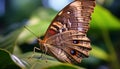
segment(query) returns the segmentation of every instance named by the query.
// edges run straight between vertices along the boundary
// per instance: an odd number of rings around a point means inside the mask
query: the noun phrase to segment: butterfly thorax
[[[38,38],[37,40],[40,46],[45,46],[46,42],[46,40],[42,40]]]

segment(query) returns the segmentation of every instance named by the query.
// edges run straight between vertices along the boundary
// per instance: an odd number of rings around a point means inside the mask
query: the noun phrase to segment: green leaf
[[[44,69],[85,69],[85,68],[74,66],[76,65],[66,64],[59,64],[61,65],[52,66]]]
[[[91,28],[93,28],[97,30],[102,29],[102,30],[107,29],[112,31],[116,30],[120,30],[120,20],[119,20],[114,16],[106,9],[98,5],[95,7],[94,13],[92,15],[92,22],[89,24],[91,24]]]
[[[95,57],[106,61],[110,61],[109,58],[110,54],[109,56],[108,53],[105,53],[107,52],[102,49],[98,47],[93,45],[92,48],[92,52],[91,50],[90,54]]]
[[[49,9],[39,8],[41,9],[39,9],[35,12],[34,13],[31,17],[27,23],[29,23],[25,26],[28,28],[34,33],[35,33],[35,35],[33,34],[25,28],[24,29],[22,33],[21,32],[19,39],[18,37],[18,42],[21,44],[25,42],[31,42],[37,37],[35,36],[39,37],[43,36],[45,33],[52,20],[52,19],[55,15],[54,11]]]
[[[40,55],[42,54],[38,53],[34,53],[34,55],[33,57],[28,59],[29,56],[30,58],[32,54],[33,56],[33,53],[32,52],[26,53],[20,57],[24,59],[23,60],[30,64],[30,65],[29,69],[64,69],[62,68],[69,69],[85,69],[83,67],[79,67],[74,65],[63,63],[62,63],[58,61],[54,58],[50,56],[46,55],[42,55],[42,58]],[[41,58],[40,59],[40,57],[41,57]],[[38,58],[39,58],[39,59],[38,60]]]
[[[0,50],[0,69],[21,69],[21,67],[20,67],[13,61],[11,57],[12,55],[5,50],[1,49]]]
[[[17,39],[22,30],[22,28],[18,29],[13,32],[12,32],[6,36],[0,38],[0,48],[5,49],[12,53],[13,53],[14,47]]]

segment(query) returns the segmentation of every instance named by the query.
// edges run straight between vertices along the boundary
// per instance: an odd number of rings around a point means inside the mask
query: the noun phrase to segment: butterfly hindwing
[[[88,57],[89,53],[89,50],[91,50],[90,44],[90,40],[86,37],[86,35],[78,31],[74,31],[73,30],[69,31],[66,31],[60,34],[55,35],[50,37],[51,38],[48,38],[46,43],[50,45],[47,46],[50,52],[49,53],[56,57],[63,62],[65,62],[65,61],[70,63],[71,62],[78,63],[80,62],[82,58],[87,57]],[[64,60],[62,60],[63,58],[61,57],[64,57]],[[58,57],[59,55],[59,59]],[[66,57],[68,58],[65,58]]]

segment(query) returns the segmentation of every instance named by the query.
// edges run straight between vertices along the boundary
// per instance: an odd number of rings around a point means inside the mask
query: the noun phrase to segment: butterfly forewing
[[[91,19],[91,13],[93,12],[95,5],[95,1],[93,0],[79,0],[75,1],[66,6],[65,8],[60,11],[51,23],[49,27],[46,32],[45,37],[45,39],[49,37],[58,33],[59,33],[70,30],[76,30],[80,31],[84,33],[86,33],[89,27],[89,23]]]

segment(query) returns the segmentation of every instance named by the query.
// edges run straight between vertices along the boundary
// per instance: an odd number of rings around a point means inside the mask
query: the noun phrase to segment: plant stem
[[[109,58],[110,56],[110,60],[112,68],[113,69],[119,69],[120,67],[119,68],[119,63],[116,52],[115,53],[114,45],[113,45],[109,35],[109,33],[107,29],[103,29],[105,30],[101,30],[103,31],[102,36],[103,34],[103,38],[105,42],[107,48],[110,54]]]

